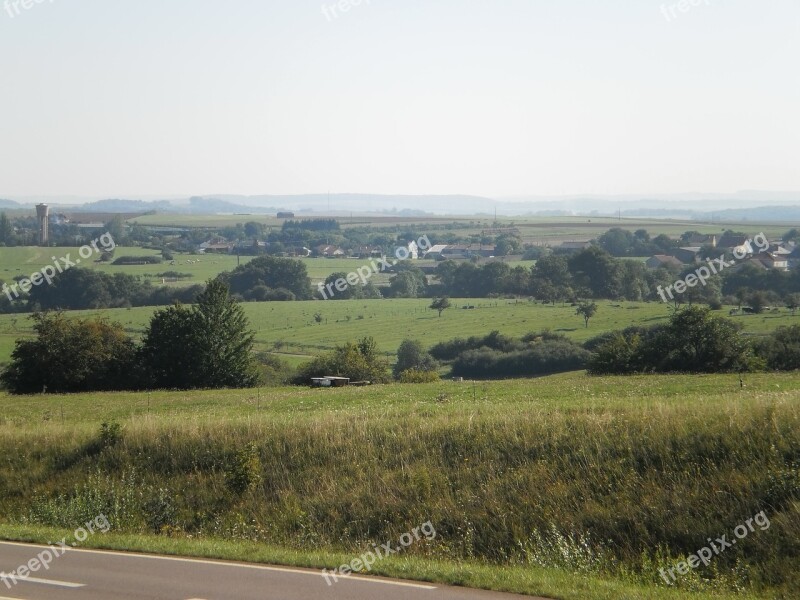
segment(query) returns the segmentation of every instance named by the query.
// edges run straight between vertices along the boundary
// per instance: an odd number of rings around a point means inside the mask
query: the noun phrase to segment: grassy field
[[[429,347],[441,341],[484,334],[496,329],[507,335],[518,336],[548,328],[578,341],[583,341],[607,331],[622,329],[634,324],[649,325],[665,321],[672,309],[666,304],[599,301],[597,314],[586,329],[582,318],[575,314],[575,308],[568,305],[543,305],[526,301],[475,299],[452,299],[454,307],[444,312],[441,318],[429,308],[430,299],[372,300],[247,303],[243,305],[256,336],[256,346],[259,351],[278,352],[294,364],[344,342],[367,336],[375,337],[381,351],[393,356],[402,341],[407,338],[417,339]],[[69,312],[75,316],[101,316],[122,323],[130,335],[140,336],[156,308],[140,308]],[[0,364],[7,362],[16,339],[31,334],[31,323],[25,315],[0,315]],[[793,317],[786,308],[775,314],[741,315],[732,318],[743,325],[747,333],[754,335],[765,334],[779,326],[797,323],[800,315]],[[322,315],[322,323],[316,323],[315,314]],[[474,306],[474,310],[464,310],[462,306]]]
[[[109,274],[122,273],[150,278],[154,284],[162,284],[161,279],[157,274],[169,271],[191,274],[191,278],[182,279],[177,282],[166,282],[167,285],[178,285],[183,286],[202,283],[224,271],[231,271],[239,264],[245,264],[254,258],[249,256],[221,255],[215,254],[203,255],[175,254],[175,264],[171,265],[169,261],[153,265],[115,265],[97,262],[93,259],[81,262],[80,266],[101,271]],[[29,277],[32,273],[55,262],[54,258],[65,258],[68,254],[73,261],[78,255],[78,248],[56,247],[45,248],[35,247],[0,247],[0,280],[10,282],[14,277],[21,276]],[[351,272],[362,266],[370,264],[368,260],[356,259],[299,258],[306,266],[313,286],[335,272]],[[118,247],[115,256],[159,256],[161,252],[135,247]],[[378,285],[388,284],[389,274],[379,273],[371,278],[372,282]],[[420,265],[433,263],[431,261],[418,261]],[[519,263],[511,262],[512,267]]]
[[[690,230],[708,234],[721,232],[727,229],[742,230],[755,234],[762,231],[770,236],[782,234],[796,224],[786,223],[713,223],[675,219],[616,218],[611,216],[498,217],[496,221],[493,217],[393,217],[363,216],[349,217],[337,216],[336,218],[344,228],[365,226],[398,230],[403,228],[416,227],[423,231],[441,231],[454,224],[465,227],[454,231],[460,232],[477,233],[496,225],[502,227],[519,227],[524,239],[591,239],[613,227],[619,227],[633,231],[637,229],[647,229],[653,237],[662,233],[675,237]],[[268,215],[200,215],[154,214],[134,218],[129,222],[144,225],[179,227],[222,227],[252,221],[279,228],[283,221]],[[317,215],[308,217],[299,214],[298,218],[321,218]]]
[[[742,389],[737,376],[669,376],[594,378],[578,373],[529,380],[468,384],[449,382],[329,390],[289,389],[101,394],[15,398],[0,395],[0,536],[16,539],[53,539],[52,526],[67,531],[104,510],[115,531],[108,539],[92,538],[95,545],[326,567],[335,567],[372,545],[392,540],[429,519],[436,527],[437,538],[411,546],[403,557],[378,563],[375,573],[572,599],[733,597],[796,598],[800,592],[800,502],[800,378],[795,374],[749,374]],[[671,566],[764,509],[771,527],[757,530],[703,568],[681,577],[671,589],[659,578],[658,569]],[[101,422],[118,421],[120,434],[100,436]],[[245,490],[232,485],[243,472],[249,482]]]

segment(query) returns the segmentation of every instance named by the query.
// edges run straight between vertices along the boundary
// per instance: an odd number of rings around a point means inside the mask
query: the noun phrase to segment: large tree
[[[422,345],[418,340],[405,339],[401,344],[397,352],[397,362],[393,368],[393,372],[395,377],[399,378],[403,372],[412,369],[425,372],[432,371],[436,371],[438,367],[438,363]]]
[[[199,295],[195,306],[190,308],[178,305],[157,312],[153,317],[143,342],[142,353],[143,362],[155,387],[185,389],[251,387],[257,384],[258,378],[252,353],[254,334],[249,328],[249,322],[240,305],[230,297],[227,286],[219,281],[210,281],[205,291]]]
[[[33,315],[35,338],[18,340],[12,355],[12,362],[0,378],[11,393],[30,394],[43,392],[64,393],[126,389],[135,386],[135,344],[127,336],[122,325],[102,320],[67,319],[62,313],[38,313]]]
[[[284,289],[289,291],[299,300],[311,299],[311,285],[306,266],[302,261],[291,259],[262,256],[254,259],[244,265],[238,266],[231,272],[221,274],[217,279],[229,285],[231,293],[245,295],[257,286],[265,286],[273,290]]]

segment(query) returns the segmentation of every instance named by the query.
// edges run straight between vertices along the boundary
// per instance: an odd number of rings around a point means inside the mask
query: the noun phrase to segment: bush
[[[102,320],[66,319],[62,313],[36,313],[32,317],[37,338],[17,340],[12,356],[12,362],[0,377],[4,385],[14,394],[57,393],[70,393],[97,390],[110,390],[129,389],[134,382],[137,371],[135,343],[126,335],[123,325]]]
[[[755,344],[756,355],[763,359],[770,370],[788,371],[800,369],[800,325],[793,325],[789,327],[780,327],[769,336]]]
[[[235,495],[240,496],[246,492],[253,489],[261,483],[263,468],[258,449],[255,443],[251,442],[250,444],[238,451],[226,470],[226,485],[229,491]]]
[[[439,374],[435,371],[428,371],[415,369],[408,369],[400,373],[398,378],[400,383],[408,383],[412,384],[425,383],[432,383],[440,380]]]
[[[437,371],[438,364],[429,353],[425,351],[421,343],[417,341],[408,339],[403,341],[398,349],[397,356],[397,362],[393,369],[394,376],[398,378],[406,371],[411,370],[425,372]]]
[[[591,354],[574,342],[566,341],[549,341],[539,343],[528,349],[505,353],[485,348],[477,350],[470,350],[460,355],[453,364],[451,375],[476,378],[493,379],[539,376],[584,369]]]
[[[480,348],[487,348],[503,352],[509,352],[517,350],[521,350],[525,347],[524,343],[499,333],[499,331],[495,330],[485,336],[481,337],[474,336],[467,339],[459,338],[437,344],[430,349],[430,353],[435,359],[445,361],[453,360],[463,353],[469,350],[476,350]]]
[[[160,264],[164,261],[160,256],[121,256],[112,262],[113,265],[137,265]]]
[[[387,383],[390,379],[388,371],[388,361],[380,356],[373,338],[367,337],[356,343],[350,342],[342,346],[337,346],[335,350],[316,358],[301,368],[294,380],[295,384],[307,385],[311,378],[329,376],[347,377],[353,381],[369,381],[375,383]]]
[[[730,320],[710,315],[707,308],[689,307],[673,313],[668,324],[645,329],[633,328],[605,336],[604,341],[597,346],[595,355],[589,362],[589,372],[593,374],[616,374],[646,372],[718,373],[747,371],[760,368],[758,360],[754,360],[752,348],[740,334],[740,327]]]

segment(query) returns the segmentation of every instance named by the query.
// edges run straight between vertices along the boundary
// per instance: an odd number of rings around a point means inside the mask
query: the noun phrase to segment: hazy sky
[[[687,12],[657,0],[354,0],[348,12],[334,12],[335,0],[161,0],[43,0],[26,8],[9,0],[0,9],[0,197],[65,194],[107,197],[226,193],[281,194],[320,192],[406,193],[463,193],[498,197],[528,194],[726,192],[743,189],[800,190],[800,2],[796,0],[687,0]]]

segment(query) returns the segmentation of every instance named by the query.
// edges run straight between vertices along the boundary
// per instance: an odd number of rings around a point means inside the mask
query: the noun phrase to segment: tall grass
[[[645,377],[592,379],[575,374],[540,380],[483,384],[477,390],[448,383],[320,392],[286,392],[260,412],[227,406],[233,392],[221,393],[218,407],[206,404],[208,392],[195,397],[204,408],[153,406],[153,414],[123,418],[120,436],[98,446],[102,431],[95,415],[62,424],[0,426],[0,512],[8,521],[67,526],[104,509],[117,530],[251,540],[293,548],[356,549],[387,542],[429,520],[436,526],[437,539],[412,546],[408,552],[433,559],[475,559],[494,564],[530,564],[579,572],[597,572],[663,586],[657,568],[671,566],[764,509],[772,527],[758,530],[676,584],[691,589],[800,591],[800,399],[796,375],[754,376],[743,391],[733,377]],[[104,395],[108,408],[119,409],[136,395]]]

